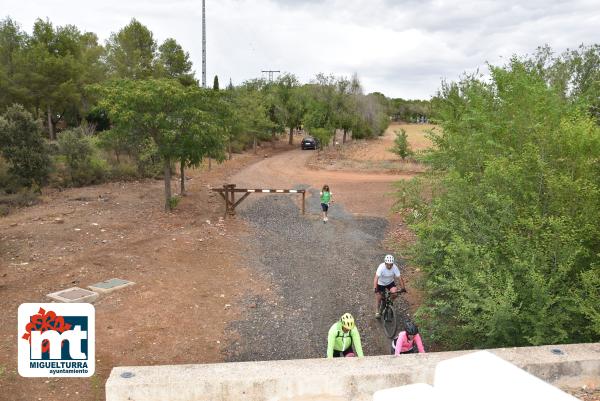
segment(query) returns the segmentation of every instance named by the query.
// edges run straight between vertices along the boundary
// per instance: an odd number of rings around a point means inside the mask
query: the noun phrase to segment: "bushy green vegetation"
[[[424,303],[418,311],[418,318],[432,341],[451,349],[584,342],[600,339],[600,170],[597,165],[600,152],[600,129],[597,119],[600,68],[598,47],[594,46],[554,57],[545,48],[533,59],[514,59],[504,67],[490,67],[491,79],[471,75],[456,83],[445,83],[433,103],[435,115],[444,130],[432,134],[434,149],[424,158],[431,168],[431,176],[401,186],[400,197],[418,237],[412,252],[413,262],[423,270]]]
[[[388,100],[388,112],[394,121],[403,121],[413,123],[417,123],[421,119],[428,121],[431,119],[432,113],[431,102],[428,100],[410,100],[399,98],[396,98]]]
[[[15,104],[7,109],[4,115],[0,116],[0,145],[1,155],[9,165],[6,180],[10,182],[5,189],[10,189],[9,193],[14,191],[15,187],[31,187],[35,185],[40,186],[46,183],[48,175],[49,161],[47,148],[42,137],[40,125],[34,119],[31,114],[20,105]]]
[[[408,157],[414,154],[410,147],[410,145],[408,142],[408,138],[407,134],[405,130],[401,128],[401,129],[396,131],[396,137],[394,141],[394,147],[390,150],[399,156],[404,160]]]

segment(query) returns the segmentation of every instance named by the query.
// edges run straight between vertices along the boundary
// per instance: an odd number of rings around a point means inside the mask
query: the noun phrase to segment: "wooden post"
[[[231,215],[231,216],[235,214],[234,207],[235,199],[234,190],[236,185],[234,184],[224,184],[223,186],[225,202],[226,203],[225,214],[225,219],[227,215]]]
[[[224,191],[225,207],[224,218],[226,218],[229,211],[229,202],[228,185],[226,184],[223,185]]]
[[[305,192],[306,191],[302,192],[302,213],[304,216],[305,212]]]
[[[235,184],[231,184],[229,185],[231,192],[231,199],[230,206],[231,204],[230,211],[230,215],[235,215],[235,205],[234,207],[235,201],[235,194],[234,190],[236,186]]]

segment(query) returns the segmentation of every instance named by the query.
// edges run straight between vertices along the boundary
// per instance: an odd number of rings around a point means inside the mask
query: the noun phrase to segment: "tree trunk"
[[[271,138],[272,148],[275,148],[276,146],[276,134],[277,133],[273,132]]]
[[[55,136],[54,129],[52,121],[52,114],[50,106],[48,104],[47,109],[47,114],[48,126],[49,138],[50,140],[54,140],[56,139]]]
[[[212,160],[209,156],[208,161],[208,170],[211,171],[211,160]]]
[[[255,155],[257,152],[257,139],[255,134],[253,137],[253,151]]]
[[[170,200],[172,196],[171,191],[171,164],[169,159],[165,157],[164,162],[164,175],[165,197],[165,210],[170,211],[171,209],[170,204]]]
[[[293,145],[293,138],[294,128],[290,128],[289,141],[289,145]]]
[[[180,193],[182,196],[185,195],[185,164],[183,160],[181,160],[180,165]]]
[[[343,139],[342,143],[344,144],[346,143],[347,131],[345,128],[343,131]]]
[[[232,160],[232,143],[231,138],[228,143],[228,159],[231,160]]]

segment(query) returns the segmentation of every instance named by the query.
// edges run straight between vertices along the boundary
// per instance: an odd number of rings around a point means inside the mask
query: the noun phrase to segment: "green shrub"
[[[169,209],[172,210],[176,208],[179,203],[181,199],[179,196],[171,196],[173,197],[169,198]]]
[[[39,200],[39,188],[22,188],[19,192],[8,194],[4,194],[0,193],[0,216],[4,216],[9,214],[10,210],[18,207],[31,206],[37,204]]]
[[[310,130],[310,134],[315,138],[319,140],[319,148],[322,149],[325,147],[327,147],[333,136],[333,132],[331,129],[321,128],[314,128]]]
[[[140,178],[140,176],[137,168],[134,164],[121,162],[115,164],[110,167],[110,179],[118,181],[125,181]]]
[[[6,113],[0,117],[0,152],[9,165],[8,173],[19,179],[19,185],[29,187],[36,183],[40,185],[45,183],[48,177],[50,162],[44,140],[42,136],[40,123],[27,111],[21,105],[15,104],[7,109]]]
[[[10,167],[8,163],[0,156],[0,194],[10,194],[18,192],[22,185],[20,178],[9,172]]]
[[[245,150],[247,149],[247,145],[245,143],[238,141],[231,141],[231,151],[234,153],[241,153]]]
[[[145,177],[158,178],[163,176],[163,167],[161,159],[158,153],[158,148],[153,141],[149,139],[139,145],[134,155],[138,170],[140,176]]]
[[[390,150],[394,153],[399,156],[404,160],[409,156],[413,155],[413,151],[410,148],[408,141],[407,135],[405,130],[401,128],[400,130],[396,131],[396,137],[394,141],[394,147]]]
[[[67,186],[81,186],[97,184],[105,181],[109,174],[110,170],[106,161],[99,156],[94,140],[89,137],[83,135],[80,129],[74,129],[61,132],[58,139],[59,151],[61,158],[55,159],[65,167],[62,170],[62,183]],[[59,162],[64,161],[64,164]]]

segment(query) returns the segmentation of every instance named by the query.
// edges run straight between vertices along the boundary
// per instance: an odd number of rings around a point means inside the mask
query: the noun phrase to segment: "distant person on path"
[[[329,330],[328,337],[327,358],[342,357],[352,357],[357,356],[362,358],[364,356],[361,344],[360,336],[353,317],[350,313],[345,313],[340,320],[333,324]]]
[[[400,332],[396,338],[392,342],[392,347],[394,355],[399,356],[400,354],[421,353],[425,353],[421,338],[418,332],[418,327],[411,322],[407,322],[405,331]]]
[[[331,193],[328,185],[324,185],[321,192],[320,193],[320,200],[322,211],[323,219],[323,223],[326,223],[328,220],[327,214],[330,203],[333,203],[332,197],[332,193]]]
[[[385,289],[389,290],[393,299],[397,298],[397,290],[395,279],[399,279],[402,285],[402,292],[406,292],[405,285],[403,280],[400,275],[400,271],[398,267],[395,263],[393,255],[385,255],[384,262],[379,265],[376,271],[373,284],[375,295],[375,316],[378,320],[380,317],[380,304],[382,300]]]

